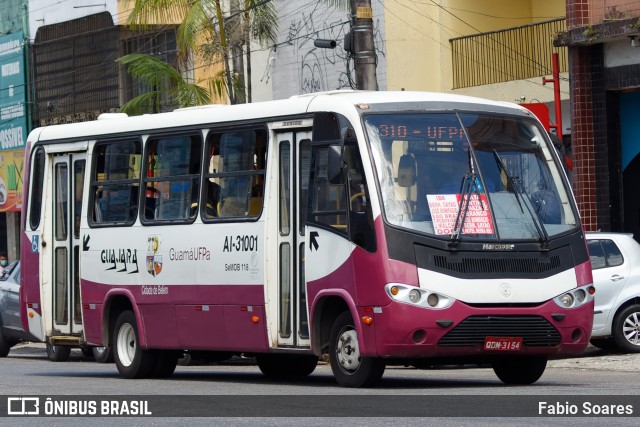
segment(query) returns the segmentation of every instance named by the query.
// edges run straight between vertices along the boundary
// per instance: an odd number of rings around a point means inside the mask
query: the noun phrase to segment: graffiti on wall
[[[301,13],[291,19],[287,29],[282,35],[277,49],[276,72],[272,74],[281,84],[274,87],[274,98],[282,98],[296,94],[350,88],[355,86],[354,62],[350,55],[344,48],[344,39],[350,28],[348,12],[328,7],[317,1],[311,10]],[[374,40],[379,67],[385,56],[385,45],[381,19],[374,17]],[[317,39],[336,40],[336,49],[316,48],[313,41]]]

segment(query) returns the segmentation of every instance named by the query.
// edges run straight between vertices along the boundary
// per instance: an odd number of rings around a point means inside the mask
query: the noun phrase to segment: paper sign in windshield
[[[462,197],[462,194],[440,194],[436,195],[427,195],[428,203],[435,231],[437,235],[452,234],[455,222]],[[485,194],[472,194],[464,199],[470,201],[464,220],[464,225],[461,234],[494,234],[494,227],[492,222],[487,199]],[[465,206],[462,204],[462,211],[460,215],[460,221],[463,218]]]

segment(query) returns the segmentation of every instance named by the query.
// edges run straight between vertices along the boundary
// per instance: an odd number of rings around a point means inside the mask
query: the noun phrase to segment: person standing
[[[0,252],[0,276],[2,276],[8,264],[8,260],[6,252]]]

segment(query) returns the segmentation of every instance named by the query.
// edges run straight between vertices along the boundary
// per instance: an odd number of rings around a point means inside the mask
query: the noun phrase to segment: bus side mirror
[[[331,145],[328,147],[327,170],[327,178],[330,184],[336,185],[344,183],[342,171],[343,171],[342,147],[339,145]]]

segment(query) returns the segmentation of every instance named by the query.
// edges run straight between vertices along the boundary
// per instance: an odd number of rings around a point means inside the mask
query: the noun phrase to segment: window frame
[[[42,217],[42,211],[47,159],[47,155],[43,146],[37,146],[33,152],[33,156],[30,165],[32,170],[29,185],[30,189],[29,194],[29,198],[27,199],[29,216],[29,228],[33,231],[37,230],[40,225]],[[42,163],[41,168],[36,169],[36,166],[41,166],[36,163],[37,156],[42,154]],[[37,172],[40,173],[39,182],[35,182]],[[34,214],[37,214],[37,221],[34,222]],[[38,197],[38,203],[34,203],[34,198]],[[36,208],[38,211],[34,212]]]
[[[121,143],[132,143],[137,146],[140,155],[142,155],[143,148],[142,143],[142,139],[138,134],[132,137],[97,140],[92,148],[91,155],[91,172],[90,176],[88,204],[87,208],[88,212],[88,223],[90,228],[119,227],[130,227],[135,223],[139,215],[140,199],[140,177],[136,178],[98,181],[96,171],[98,158],[97,154],[97,150],[100,146]],[[135,209],[135,214],[132,219],[125,221],[104,221],[98,222],[94,220],[94,216],[92,212],[95,210],[96,198],[96,191],[97,187],[106,185],[113,186],[123,186],[128,184],[131,188],[138,184],[138,194],[135,198],[136,202]],[[134,207],[130,205],[130,210]],[[139,172],[142,173],[141,167]]]
[[[598,270],[607,268],[618,267],[624,264],[625,258],[622,250],[620,250],[620,246],[613,239],[607,238],[599,238],[597,239],[589,239],[587,243],[593,242],[597,244],[600,248],[602,252],[604,261],[604,265],[599,267],[594,268],[592,263],[593,270]],[[603,243],[604,242],[608,242],[617,248],[621,258],[621,263],[617,264],[610,264],[609,260],[611,252],[607,251]]]
[[[141,165],[140,178],[139,210],[140,224],[147,226],[155,226],[175,224],[189,224],[194,223],[199,214],[202,197],[202,169],[204,156],[203,149],[205,142],[202,131],[187,129],[178,131],[165,133],[156,133],[149,135],[145,141],[143,149]],[[196,211],[196,215],[184,218],[164,219],[148,219],[144,213],[146,208],[146,200],[147,184],[157,182],[186,181],[194,178],[197,187],[195,203],[197,203]],[[190,138],[193,145],[193,137],[197,138],[200,146],[198,150],[199,162],[196,173],[192,173],[176,175],[164,175],[150,178],[146,176],[149,169],[149,151],[153,143],[163,139],[177,138],[175,137],[186,137]],[[191,205],[195,201],[191,199]]]
[[[261,176],[263,181],[262,188],[263,193],[262,197],[263,201],[259,211],[255,215],[233,216],[210,216],[206,214],[206,202],[200,204],[200,216],[203,223],[238,222],[256,222],[261,218],[265,205],[266,185],[269,157],[269,148],[271,143],[272,135],[267,125],[263,123],[257,123],[244,126],[230,127],[210,128],[206,130],[206,137],[204,143],[204,152],[202,166],[200,200],[207,200],[208,195],[209,179],[220,178],[225,178],[246,176],[255,177]],[[257,134],[263,132],[265,140],[263,144],[264,148],[263,159],[264,157],[264,167],[261,169],[249,169],[238,171],[209,173],[208,166],[211,158],[210,153],[215,137],[231,133],[247,132],[248,131],[253,131]],[[257,144],[254,148],[254,156],[258,155],[256,150]],[[218,207],[214,207],[216,211]]]

